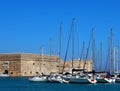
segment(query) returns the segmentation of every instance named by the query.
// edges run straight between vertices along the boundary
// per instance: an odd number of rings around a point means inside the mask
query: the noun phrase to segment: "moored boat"
[[[69,80],[64,79],[62,76],[62,75],[55,73],[57,74],[51,74],[48,78],[49,83],[50,82],[61,83],[69,83]]]
[[[116,79],[113,77],[109,75],[109,77],[107,72],[100,72],[102,73],[98,73],[96,74],[97,78],[96,76],[97,80],[97,82],[100,83],[114,83]]]
[[[29,81],[38,82],[47,82],[47,77],[45,76],[33,76],[35,77],[31,77],[30,76]]]
[[[90,74],[81,74],[83,75],[78,74],[74,75],[70,74],[62,76],[65,77],[63,78],[68,80],[69,78],[71,84],[72,83],[82,83],[80,84],[84,83],[88,83],[89,85],[89,83],[93,84],[97,82],[98,81],[94,78],[96,77],[94,77]]]
[[[0,73],[0,77],[9,77],[9,74]]]

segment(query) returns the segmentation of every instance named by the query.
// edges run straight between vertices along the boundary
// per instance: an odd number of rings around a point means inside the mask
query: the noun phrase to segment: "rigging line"
[[[83,40],[83,44],[81,54],[79,62],[79,69],[80,67],[80,62],[82,58],[83,54],[83,53],[85,42]]]
[[[63,73],[65,66],[66,61],[68,52],[70,40],[72,35],[72,27],[71,29],[68,40],[67,47],[64,60],[62,72]]]
[[[83,68],[85,70],[86,63],[88,55],[90,45],[92,37],[91,35],[90,38],[88,46],[86,55],[85,60],[85,62]]]
[[[110,42],[110,38],[108,36],[108,50],[107,61],[105,66],[105,70],[107,70],[108,62],[109,64],[110,54],[110,47],[109,46]]]

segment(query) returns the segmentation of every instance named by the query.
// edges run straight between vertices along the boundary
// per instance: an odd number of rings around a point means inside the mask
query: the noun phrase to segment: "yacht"
[[[93,84],[97,82],[97,81],[94,75],[90,73],[82,73],[84,72],[77,74],[68,74],[63,76],[65,80],[66,78],[68,80],[69,78],[70,82],[71,83],[92,83]]]
[[[108,76],[107,77],[107,73],[98,73],[96,74],[97,78],[96,76],[97,80],[97,82],[100,83],[114,83],[116,79],[114,77]]]
[[[29,81],[38,82],[47,82],[47,76],[41,76],[37,75],[39,76],[30,77],[29,80]]]
[[[62,77],[63,76],[57,73],[53,74],[50,74],[49,78],[48,76],[48,81],[51,82],[64,83],[69,83],[69,80],[66,80]]]
[[[0,72],[0,77],[9,77],[9,74],[1,73]]]

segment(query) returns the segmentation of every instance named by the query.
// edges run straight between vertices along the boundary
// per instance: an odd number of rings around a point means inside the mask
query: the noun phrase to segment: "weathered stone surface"
[[[6,70],[7,70],[9,75],[12,76],[35,76],[33,75],[39,74],[43,72],[44,74],[48,75],[52,72],[58,72],[59,70],[59,58],[53,55],[52,56],[46,55],[42,56],[44,55],[32,54],[0,54],[0,72],[2,73]],[[84,61],[80,61],[76,60],[75,62],[74,60],[74,67],[77,68],[81,68],[82,70],[84,63]],[[92,61],[87,61],[85,67],[87,71],[91,71],[92,69]],[[70,71],[71,69],[71,61],[67,61],[65,64],[65,68],[64,71]],[[63,62],[64,61],[60,60],[60,72],[62,72],[63,68]]]

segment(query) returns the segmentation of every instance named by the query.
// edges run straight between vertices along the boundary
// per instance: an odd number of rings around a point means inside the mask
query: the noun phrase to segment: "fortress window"
[[[10,73],[13,74],[13,72]]]
[[[30,73],[31,74],[32,74],[31,70]]]
[[[38,72],[35,73],[38,74]]]

